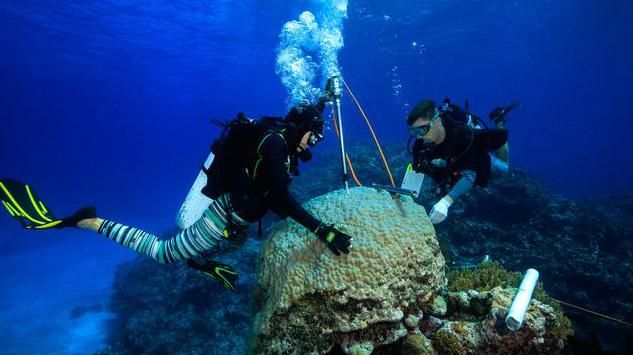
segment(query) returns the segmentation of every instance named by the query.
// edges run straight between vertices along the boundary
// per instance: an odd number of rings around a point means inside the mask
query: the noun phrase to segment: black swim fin
[[[506,106],[501,106],[494,109],[489,113],[489,117],[496,125],[500,122],[505,123],[507,120],[507,114],[514,109],[519,106],[520,102],[516,101]]]
[[[236,292],[236,282],[239,274],[231,267],[225,264],[212,260],[208,259],[201,263],[190,259],[187,262],[188,266],[201,272],[222,284],[222,286],[231,291]]]
[[[76,227],[78,222],[83,219],[92,218],[96,218],[96,209],[93,207],[84,207],[71,215],[60,219],[55,216],[38,197],[34,190],[27,184],[8,178],[0,179],[0,200],[2,204],[12,217],[18,221],[24,229],[48,229],[53,228],[60,229],[68,227]]]

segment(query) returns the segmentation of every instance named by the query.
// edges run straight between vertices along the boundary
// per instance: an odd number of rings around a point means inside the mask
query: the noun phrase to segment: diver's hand
[[[445,196],[436,203],[431,210],[430,215],[430,220],[433,224],[437,224],[443,222],[446,218],[448,214],[448,208],[452,205],[453,201],[451,197]]]
[[[316,229],[315,233],[327,246],[336,256],[340,256],[341,252],[347,255],[350,251],[352,237],[336,229],[333,225],[328,225],[322,224]]]

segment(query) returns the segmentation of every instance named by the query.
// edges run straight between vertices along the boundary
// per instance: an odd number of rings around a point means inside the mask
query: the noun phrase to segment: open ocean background
[[[0,176],[29,182],[57,215],[65,215],[86,204],[96,204],[100,215],[158,233],[174,227],[174,217],[219,129],[209,123],[210,118],[229,119],[241,110],[251,116],[286,115],[287,93],[274,69],[281,27],[306,9],[319,14],[325,1],[121,1],[5,1],[0,2]],[[469,100],[473,112],[484,117],[496,106],[519,100],[523,104],[509,118],[512,165],[543,181],[551,191],[574,200],[610,195],[614,199],[633,192],[633,156],[631,147],[633,88],[633,2],[621,0],[413,1],[387,1],[349,0],[347,17],[343,22],[344,45],[338,56],[341,72],[369,115],[382,142],[406,145],[405,115],[421,98]],[[115,266],[135,257],[134,253],[90,232],[74,230],[32,232],[23,230],[3,212],[0,227],[0,353],[14,354],[89,353],[103,348],[109,316],[108,306]],[[371,139],[351,100],[344,100],[346,138],[354,143]],[[337,145],[331,129],[315,152]],[[310,175],[309,166],[301,172]]]

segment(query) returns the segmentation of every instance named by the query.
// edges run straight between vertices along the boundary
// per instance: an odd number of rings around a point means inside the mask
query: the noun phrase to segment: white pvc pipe
[[[519,287],[519,289],[515,297],[509,310],[508,315],[505,320],[507,326],[510,330],[515,331],[519,330],[521,327],[535,287],[536,286],[539,275],[538,271],[534,269],[528,269]]]
[[[201,191],[206,185],[207,181],[207,177],[204,171],[201,169],[194,183],[190,189],[176,217],[176,223],[180,228],[184,229],[192,225],[201,218],[205,210],[209,207],[213,200],[204,195]],[[211,151],[204,164],[205,169],[209,168],[214,159],[214,155]]]

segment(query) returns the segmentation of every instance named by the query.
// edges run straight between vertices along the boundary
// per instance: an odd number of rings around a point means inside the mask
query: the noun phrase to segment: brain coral
[[[368,188],[354,188],[347,191],[340,190],[316,198],[305,204],[306,209],[323,221],[340,225],[340,229],[354,237],[350,254],[337,257],[311,232],[289,219],[279,222],[273,229],[263,248],[259,261],[258,282],[255,304],[256,317],[252,332],[251,351],[258,354],[285,353],[318,354],[327,353],[335,343],[348,349],[358,344],[378,346],[392,343],[408,333],[403,323],[407,315],[421,316],[423,306],[430,302],[445,284],[444,263],[432,226],[424,209],[407,197],[394,197],[386,192]]]

